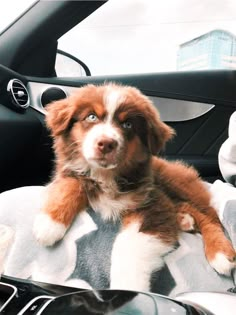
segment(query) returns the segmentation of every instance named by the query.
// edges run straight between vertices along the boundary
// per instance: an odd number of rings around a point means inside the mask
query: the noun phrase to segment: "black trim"
[[[236,70],[216,70],[212,71],[207,71],[178,72],[162,73],[123,75],[101,76],[70,78],[45,78],[27,77],[28,81],[52,84],[79,87],[89,83],[100,84],[107,82],[115,82],[138,87],[144,94],[151,96],[156,96],[173,99],[185,100],[212,104],[227,107],[236,108]]]

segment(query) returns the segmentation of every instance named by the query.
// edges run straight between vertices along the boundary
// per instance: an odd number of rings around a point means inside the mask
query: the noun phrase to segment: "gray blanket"
[[[49,248],[42,247],[36,242],[32,233],[33,220],[40,208],[44,197],[46,187],[23,187],[0,194],[0,267],[6,275],[77,287],[90,288],[108,288],[111,263],[110,259],[113,243],[119,228],[118,224],[103,222],[97,213],[90,209],[76,218],[63,240]],[[177,248],[165,257],[165,266],[161,271],[155,272],[152,276],[152,291],[166,295],[174,296],[179,293],[189,291],[197,291],[201,290],[208,291],[216,290],[225,291],[235,285],[236,276],[226,277],[218,275],[209,265],[205,258],[201,236],[197,234],[182,233]],[[212,185],[208,185],[213,197],[213,201],[219,210],[219,214],[228,234],[236,247],[236,189],[227,184],[218,181]]]

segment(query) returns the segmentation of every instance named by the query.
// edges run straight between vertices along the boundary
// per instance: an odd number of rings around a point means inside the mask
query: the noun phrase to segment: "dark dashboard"
[[[0,282],[0,310],[1,314],[10,315],[14,314],[50,315],[59,314],[64,315],[66,314],[71,315],[77,314],[90,315],[101,314],[120,315],[124,314],[131,315],[137,314],[144,315],[163,315],[167,314],[186,315],[210,315],[211,313],[198,306],[193,306],[189,304],[156,294],[131,291],[111,290],[87,290],[45,283],[26,280],[3,276]]]
[[[5,67],[0,65],[0,153],[0,191],[24,185],[33,185],[42,184],[47,182],[51,171],[53,156],[51,149],[51,140],[44,122],[44,115],[30,107],[31,103],[29,94],[26,87],[27,81],[24,77],[13,71]]]

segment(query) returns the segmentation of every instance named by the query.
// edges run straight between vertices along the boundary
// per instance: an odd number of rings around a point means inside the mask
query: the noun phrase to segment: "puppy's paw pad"
[[[236,263],[235,256],[230,258],[225,255],[224,253],[220,252],[218,252],[213,260],[209,261],[210,265],[220,274],[227,275],[229,276],[230,275],[232,270],[236,267]]]
[[[44,246],[51,246],[58,241],[62,239],[66,231],[66,229],[65,225],[57,222],[51,219],[49,215],[41,213],[36,217],[33,228],[33,232],[35,237],[40,244]]]
[[[186,232],[190,231],[194,231],[195,229],[195,221],[193,217],[190,214],[186,213],[179,213],[177,217],[178,223],[182,231],[186,231]]]

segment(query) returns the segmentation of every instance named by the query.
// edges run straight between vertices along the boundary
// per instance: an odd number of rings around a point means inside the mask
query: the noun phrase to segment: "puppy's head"
[[[78,89],[76,93],[66,99],[50,104],[47,108],[46,122],[55,140],[57,155],[64,155],[64,159],[71,162],[74,168],[82,168],[78,164],[85,163],[90,168],[114,169],[119,167],[137,162],[143,162],[160,151],[164,146],[167,140],[171,138],[174,132],[171,128],[161,121],[158,112],[149,99],[138,90],[136,88],[111,84],[100,86],[88,85]]]

